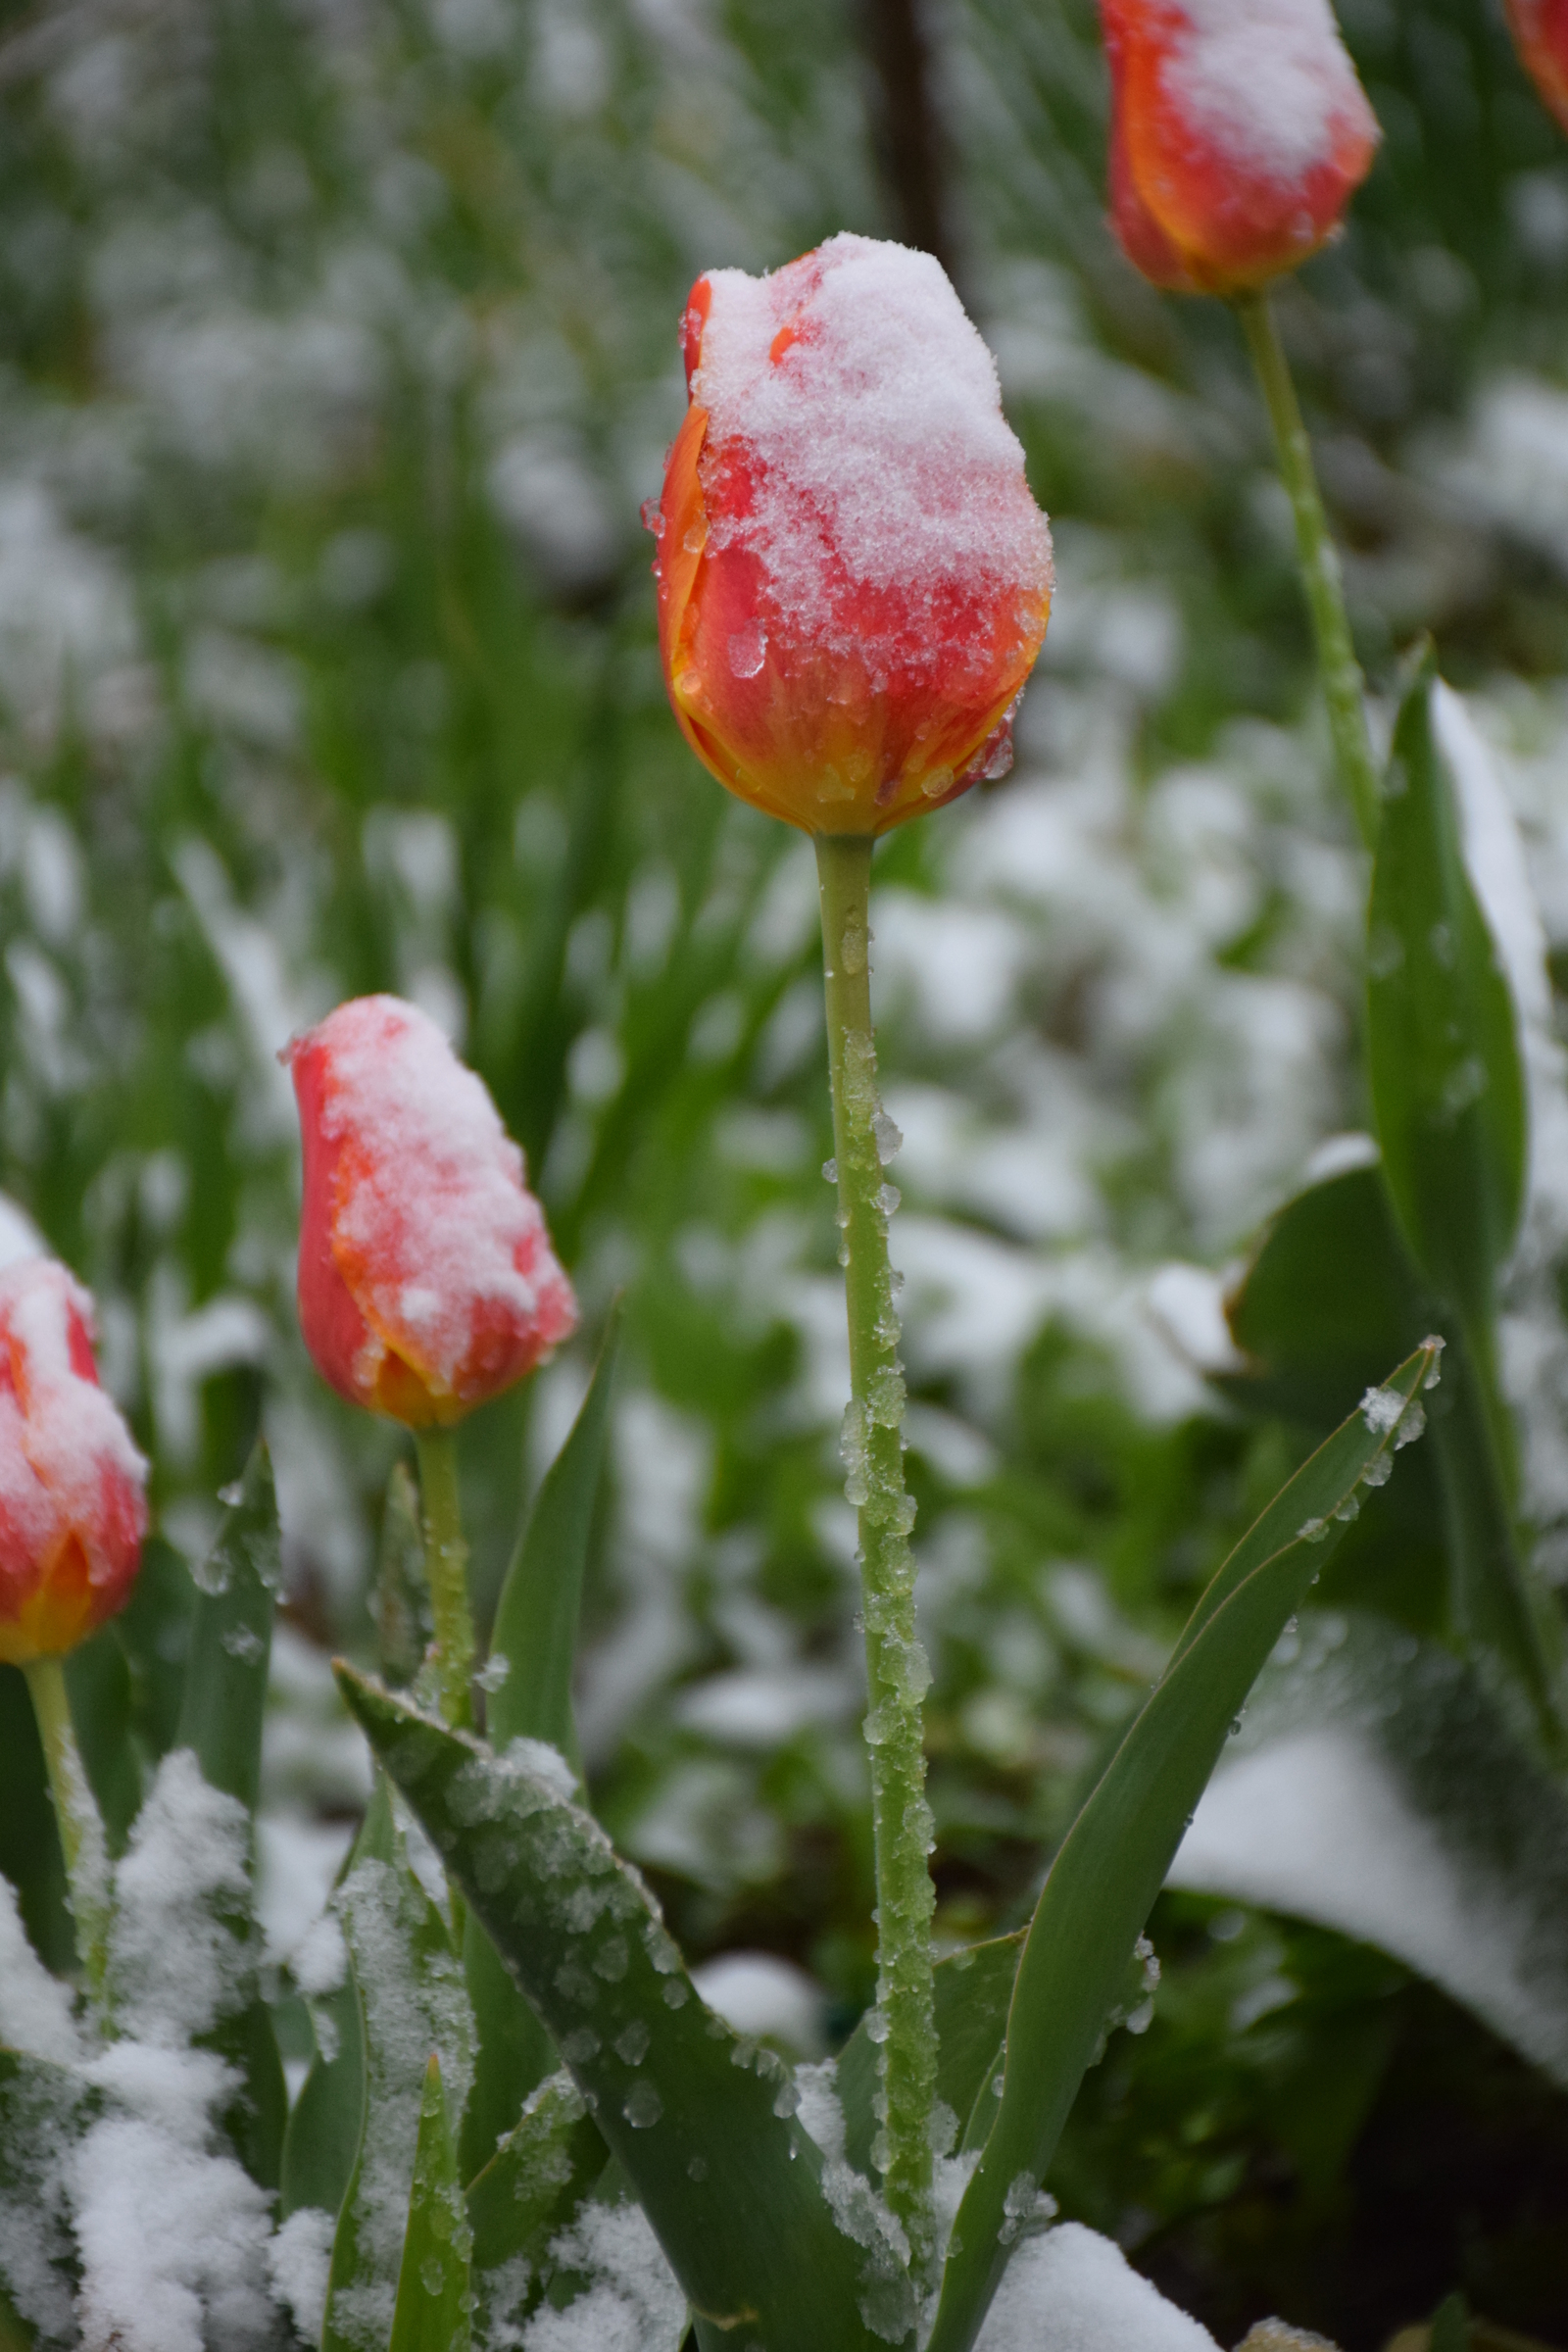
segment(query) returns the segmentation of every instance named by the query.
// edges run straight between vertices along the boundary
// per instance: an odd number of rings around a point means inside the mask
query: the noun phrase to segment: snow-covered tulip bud
[[[349,1001],[286,1049],[300,1112],[305,1165],[297,1298],[303,1335],[318,1370],[344,1397],[416,1428],[451,1424],[526,1374],[576,1327],[574,1295],[552,1250],[540,1206],[525,1186],[522,1153],[509,1138],[483,1082],[458,1061],[440,1031],[420,1009],[388,995]]]
[[[995,365],[937,261],[925,254],[845,233],[760,280],[735,270],[715,270],[694,286],[682,326],[691,406],[668,459],[662,499],[647,514],[657,535],[661,651],[670,702],[687,740],[717,779],[740,797],[812,834],[875,835],[1010,764],[1010,718],[1045,633],[1053,584],[1050,530],[1026,484],[1022,449],[1003,417]]]
[[[0,1272],[0,1660],[18,1665],[68,1652],[125,1601],[136,1574],[147,1521],[145,1494],[147,1468],[114,1403],[100,1388],[93,1354],[92,1299],[63,1265],[45,1256],[21,1259]]]
[[[1381,134],[1326,0],[1099,0],[1112,85],[1109,183],[1112,224],[1131,262],[1157,286],[1177,290],[1238,295],[1294,269],[1335,233],[1349,198],[1369,170]]]
[[[1504,10],[1518,53],[1544,101],[1563,128],[1568,131],[1568,0],[1504,0]]]

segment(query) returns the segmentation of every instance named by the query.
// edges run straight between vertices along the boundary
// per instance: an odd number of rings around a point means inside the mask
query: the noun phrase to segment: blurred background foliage
[[[1327,765],[1286,513],[1235,323],[1222,306],[1158,298],[1123,265],[1102,222],[1105,76],[1085,0],[59,0],[0,15],[0,1180],[99,1297],[106,1374],[156,1463],[159,1590],[176,1597],[260,1422],[275,1451],[292,1596],[275,1667],[264,1858],[280,1959],[340,1855],[366,1769],[324,1672],[330,1646],[370,1654],[368,1592],[396,1435],[338,1406],[304,1359],[291,1309],[297,1143],[279,1046],[344,995],[392,988],[441,1019],[518,1135],[587,1311],[579,1345],[463,1435],[478,1608],[492,1606],[520,1505],[571,1418],[610,1297],[625,1288],[629,1334],[580,1699],[598,1805],[695,1954],[763,1949],[809,1973],[836,2036],[867,1998],[872,1965],[852,1549],[835,1439],[846,1387],[810,854],[699,773],[665,711],[640,511],[682,409],[674,320],[701,269],[773,266],[843,226],[938,249],[986,333],[1058,545],[1060,596],[1008,782],[891,840],[878,858],[877,982],[887,1101],[905,1135],[893,1253],[904,1266],[943,1936],[962,1940],[1021,1918],[1046,1857],[1204,1577],[1299,1449],[1299,1434],[1238,1420],[1202,1377],[1224,1354],[1217,1281],[1329,1138],[1366,1123],[1356,1055],[1362,872]],[[1374,688],[1425,628],[1493,743],[1523,829],[1555,960],[1568,970],[1568,153],[1521,76],[1492,0],[1345,0],[1340,16],[1386,134],[1347,237],[1281,296]],[[1319,1932],[1172,1894],[1154,1921],[1166,1981],[1147,2034],[1114,2041],[1063,2146],[1055,2191],[1224,2337],[1280,2307],[1361,2352],[1460,2285],[1499,2323],[1568,2341],[1565,2105],[1478,2026],[1386,1960]],[[1568,1567],[1567,1336],[1548,1285],[1509,1320],[1540,1558]],[[157,1735],[159,1643],[178,1642],[178,1607],[109,1633],[76,1665]],[[1,1669],[0,1725],[13,1778],[2,1868],[44,1819],[14,1671]]]

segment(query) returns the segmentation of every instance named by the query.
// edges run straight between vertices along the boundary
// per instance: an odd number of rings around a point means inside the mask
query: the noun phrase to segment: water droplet
[[[929,799],[936,800],[943,798],[951,792],[956,781],[955,772],[951,766],[941,765],[924,771],[919,780],[921,793]]]
[[[628,2124],[635,2130],[651,2129],[662,2119],[662,2104],[659,2093],[651,2082],[643,2080],[634,2084],[623,2106],[622,2112]]]
[[[831,1185],[836,1185],[838,1176],[837,1162],[835,1157],[831,1157],[822,1163],[821,1172],[824,1180]]]
[[[757,623],[748,623],[744,628],[731,634],[728,640],[727,654],[730,670],[739,679],[748,680],[760,674],[765,662],[767,647],[766,632]]]
[[[895,1122],[885,1110],[879,1108],[872,1123],[879,1160],[884,1167],[894,1158],[902,1147],[904,1137]]]
[[[665,525],[660,499],[652,496],[643,501],[640,508],[640,519],[643,527],[658,538],[662,536]]]
[[[707,2161],[702,2155],[693,2155],[689,2160],[686,2168],[689,2179],[698,2183],[705,2181],[709,2174],[709,2166]]]
[[[645,2021],[638,2018],[632,2020],[615,2038],[612,2047],[623,2063],[634,2067],[640,2065],[649,2047],[650,2030]]]

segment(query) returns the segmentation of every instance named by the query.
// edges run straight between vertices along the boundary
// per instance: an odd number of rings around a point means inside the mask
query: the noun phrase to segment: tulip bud
[[[146,1522],[144,1494],[147,1469],[117,1408],[100,1387],[93,1357],[92,1300],[62,1264],[47,1257],[28,1257],[0,1271],[0,1661],[22,1664],[67,1652],[124,1602],[136,1574]]]
[[[1564,129],[1568,131],[1568,0],[1504,0],[1504,12],[1519,54],[1543,100]]]
[[[302,1125],[304,1170],[297,1301],[303,1335],[319,1371],[344,1397],[416,1428],[451,1424],[526,1374],[576,1326],[572,1289],[553,1254],[539,1204],[525,1187],[522,1153],[509,1138],[482,1080],[459,1062],[436,1025],[417,1008],[387,995],[349,1001],[287,1049]]]
[[[661,505],[649,514],[657,534],[661,652],[672,709],[693,750],[728,790],[809,833],[877,834],[1010,764],[1010,716],[1045,633],[1053,582],[1049,526],[1027,488],[1021,448],[1002,416],[995,364],[931,256],[845,234],[759,281],[736,270],[713,271],[694,287],[682,327],[691,406],[668,459]]]
[[[1130,260],[1154,284],[1174,290],[1235,295],[1295,268],[1335,233],[1348,201],[1369,169],[1381,133],[1325,0],[1099,0],[1112,85],[1109,177],[1112,224]]]

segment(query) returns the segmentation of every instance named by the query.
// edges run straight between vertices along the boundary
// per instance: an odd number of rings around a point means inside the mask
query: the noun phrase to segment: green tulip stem
[[[1274,433],[1280,468],[1294,515],[1299,564],[1311,619],[1336,760],[1363,844],[1370,852],[1377,841],[1380,802],[1379,780],[1366,719],[1363,676],[1354,652],[1345,602],[1340,559],[1329,529],[1296,392],[1266,292],[1259,290],[1235,299]]]
[[[108,1849],[102,1820],[83,1765],[73,1723],[61,1658],[50,1655],[28,1661],[24,1668],[44,1752],[80,1956],[92,1999],[101,2012],[106,2009],[109,1943],[112,1910]]]
[[[416,1430],[425,1539],[425,1565],[435,1628],[430,1664],[441,1715],[454,1730],[470,1727],[472,1720],[471,1683],[475,1662],[475,1642],[466,1582],[467,1550],[462,1528],[455,1432],[434,1426]]]
[[[858,1511],[869,1708],[865,1723],[871,1769],[877,1902],[879,2069],[886,2114],[875,2151],[888,2205],[907,2232],[918,2277],[931,2253],[932,2115],[936,2078],[931,1934],[934,1894],[928,1864],[933,1823],[926,1797],[921,1697],[931,1678],[915,1630],[913,1556],[908,1539],[915,1511],[905,1492],[901,1428],[905,1396],[887,1222],[898,1200],[882,1170],[898,1140],[879,1104],[869,993],[870,837],[820,836],[816,840],[833,1107],[840,1253],[846,1276],[852,1393],[840,1440],[847,1470],[846,1495]]]

